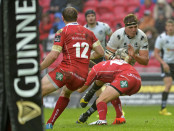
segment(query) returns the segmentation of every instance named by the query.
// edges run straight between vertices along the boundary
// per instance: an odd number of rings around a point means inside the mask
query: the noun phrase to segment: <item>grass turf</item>
[[[159,112],[160,106],[123,106],[123,110],[125,111],[126,124],[118,125],[111,125],[115,117],[115,111],[113,107],[111,106],[108,107],[108,114],[106,120],[107,118],[108,125],[103,125],[99,126],[99,125],[90,126],[86,124],[77,124],[75,123],[76,121],[82,113],[86,111],[89,108],[81,109],[83,108],[79,108],[73,109],[67,108],[57,120],[54,125],[52,131],[103,131],[174,131],[174,106],[168,105],[167,108],[173,115],[171,116],[163,116],[159,115]],[[54,109],[49,109],[45,108],[44,110],[45,122],[49,119],[53,110]],[[88,123],[98,120],[97,116],[97,112],[96,112],[88,119]]]

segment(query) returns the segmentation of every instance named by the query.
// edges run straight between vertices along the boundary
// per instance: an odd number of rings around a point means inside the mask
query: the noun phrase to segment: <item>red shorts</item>
[[[56,89],[63,87],[65,84],[66,86],[69,90],[74,91],[83,86],[85,82],[85,78],[82,77],[76,74],[76,73],[65,71],[61,69],[60,68],[59,66],[57,67],[52,71],[48,73],[48,78],[52,84],[53,84]]]
[[[130,73],[126,72],[128,73],[123,72],[125,73],[119,75],[112,81],[110,85],[117,90],[120,94],[121,95],[131,95],[136,93],[140,90],[141,84],[141,78],[138,74]]]

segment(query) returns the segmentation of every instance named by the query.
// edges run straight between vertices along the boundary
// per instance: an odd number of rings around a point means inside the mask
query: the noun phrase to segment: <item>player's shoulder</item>
[[[56,33],[56,35],[57,35],[63,32],[65,27],[63,27],[63,28],[58,30]]]
[[[117,39],[120,40],[124,37],[125,33],[125,28],[124,27],[117,30],[113,33],[113,37],[119,38]]]
[[[160,39],[165,39],[167,36],[166,32],[161,33],[158,37]]]
[[[141,36],[146,37],[146,34],[140,29],[138,29],[138,36],[143,37]]]
[[[140,41],[144,41],[143,40],[147,41],[147,37],[145,33],[140,29],[138,29],[137,36],[139,40],[140,38]]]
[[[110,26],[108,24],[100,21],[97,21],[98,26],[102,26],[106,27]]]
[[[119,29],[114,32],[114,34],[118,34],[123,35],[125,31],[125,27],[123,27]]]

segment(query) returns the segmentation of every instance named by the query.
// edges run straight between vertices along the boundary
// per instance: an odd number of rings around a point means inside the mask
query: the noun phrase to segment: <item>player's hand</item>
[[[83,86],[76,91],[80,93],[81,93],[85,91],[89,86],[83,85],[85,86]]]
[[[168,64],[164,62],[162,65],[165,72],[169,73],[170,71],[169,65]]]
[[[128,44],[128,54],[134,58],[135,52],[133,46],[130,44]]]

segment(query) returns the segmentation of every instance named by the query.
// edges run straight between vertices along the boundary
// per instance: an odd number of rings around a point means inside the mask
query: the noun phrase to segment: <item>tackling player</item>
[[[154,54],[157,60],[161,63],[162,67],[162,75],[165,87],[163,94],[162,92],[162,96],[161,111],[159,113],[162,115],[166,115],[168,116],[173,114],[169,112],[168,112],[166,108],[167,101],[169,92],[171,87],[172,87],[172,82],[174,78],[174,21],[170,19],[166,22],[166,32],[165,32],[158,36],[158,37],[155,43],[155,47]],[[160,55],[162,49],[163,51],[163,59]]]
[[[107,61],[101,62],[94,66],[93,67],[91,71],[88,75],[87,79],[84,86],[78,90],[80,91],[80,92],[86,89],[96,80],[100,81],[100,83],[110,83],[108,86],[108,84],[106,85],[106,89],[103,91],[99,97],[96,102],[98,114],[99,114],[99,120],[88,125],[94,125],[96,124],[99,125],[103,125],[107,124],[106,118],[107,110],[107,103],[112,101],[114,100],[118,100],[119,95],[131,95],[136,93],[140,90],[141,84],[141,78],[137,71],[134,69],[132,65],[130,65],[132,57],[128,55],[127,49],[121,48],[116,51],[116,56],[118,59],[118,55],[120,59],[109,60]],[[114,124],[115,124],[117,119],[115,119],[113,123]]]
[[[45,69],[46,68],[52,64],[57,58],[62,51],[63,53],[63,59],[61,63],[52,71],[47,74],[47,75],[43,77],[42,82],[42,96],[44,96],[62,87],[63,87],[61,93],[51,117],[48,121],[45,129],[49,129],[53,128],[54,123],[64,110],[68,104],[71,93],[84,85],[88,72],[89,60],[102,57],[104,55],[104,51],[99,41],[95,36],[94,33],[80,25],[76,22],[77,20],[77,16],[78,14],[76,9],[72,7],[68,7],[64,9],[62,13],[63,19],[66,25],[65,27],[58,31],[55,35],[54,43],[51,52],[49,53],[41,64],[41,70]],[[92,49],[93,50],[95,51],[91,54],[90,55]]]
[[[120,48],[124,48],[127,49],[130,56],[131,58],[132,56],[131,65],[133,65],[137,61],[139,64],[146,65],[148,64],[149,58],[148,43],[147,38],[144,32],[139,29],[138,28],[138,21],[135,15],[133,14],[128,14],[124,19],[124,21],[125,27],[122,28],[115,31],[112,35],[106,47],[105,55],[105,59],[113,59],[115,56],[115,51]],[[89,101],[97,90],[101,88],[102,85],[103,84],[96,80],[94,83],[94,84],[90,90],[84,95],[80,102],[80,103],[82,107],[86,107]],[[121,110],[120,111],[121,105],[121,101],[120,100],[116,101],[113,101],[111,102],[117,111],[118,116],[117,119],[118,123],[114,123],[116,124],[121,123],[126,121],[121,118],[123,115],[121,114],[123,114]],[[86,121],[91,114],[90,113],[86,113],[83,118],[85,118]],[[96,104],[93,104],[93,113],[96,109]]]

